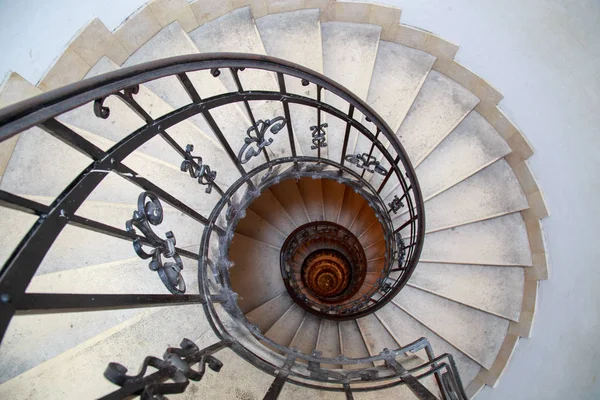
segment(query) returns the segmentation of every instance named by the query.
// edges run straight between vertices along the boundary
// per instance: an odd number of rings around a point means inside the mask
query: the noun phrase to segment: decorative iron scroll
[[[93,105],[94,113],[98,118],[107,119],[110,114],[110,109],[104,105],[104,101],[110,96],[106,96],[95,100]],[[139,93],[139,85],[136,85],[123,89],[124,90],[113,94],[125,100],[133,101],[133,95]]]
[[[238,154],[238,158],[241,164],[245,164],[253,157],[259,155],[264,148],[268,146],[273,142],[273,138],[265,139],[265,134],[268,128],[272,134],[276,134],[284,128],[287,122],[285,118],[280,116],[270,120],[258,120],[255,126],[251,126],[246,133],[248,137],[244,139],[244,144]],[[256,143],[256,148],[250,147],[254,143]],[[251,135],[255,131],[255,136]]]
[[[183,339],[179,348],[168,348],[161,359],[150,355],[144,359],[140,372],[136,375],[127,375],[127,368],[118,363],[109,363],[104,373],[106,379],[122,388],[113,394],[123,398],[135,395],[140,395],[141,399],[168,400],[163,394],[170,394],[183,393],[191,381],[200,381],[206,371],[206,365],[215,372],[219,372],[223,365],[221,361],[210,355],[228,345],[224,342],[220,342],[200,351],[197,345],[188,339]],[[146,375],[150,366],[158,370],[154,373]],[[200,364],[197,370],[191,367],[196,364]]]
[[[328,127],[328,123],[324,123],[318,126],[311,126],[310,128],[312,137],[312,141],[313,145],[311,147],[312,150],[325,147],[327,146],[326,139],[326,133],[324,129]]]
[[[366,153],[361,154],[350,154],[345,157],[345,160],[354,165],[367,171],[372,173],[376,172],[382,175],[387,175],[387,170],[380,165],[380,163],[374,156],[370,156]]]
[[[397,195],[395,195],[392,201],[387,205],[390,207],[390,211],[394,213],[395,215],[400,208],[404,207],[404,204]]]
[[[191,156],[195,146],[191,144],[187,144],[185,152],[190,157],[182,162],[180,168],[182,172],[188,172],[192,178],[197,178],[198,183],[202,185],[208,185],[204,193],[211,193],[213,185],[217,175],[217,171],[212,171],[208,165],[202,163],[202,157],[198,156]]]
[[[157,226],[163,222],[163,208],[156,194],[152,192],[142,192],[138,198],[138,209],[133,212],[132,219],[126,222],[126,231],[135,233],[134,227],[138,229],[142,232],[150,246],[155,248],[150,252],[146,252],[143,248],[143,244],[141,238],[135,239],[133,243],[134,250],[139,257],[143,259],[153,258],[149,264],[150,270],[156,271],[167,289],[173,294],[183,294],[186,290],[186,286],[183,278],[180,273],[183,268],[183,263],[175,248],[176,240],[174,234],[170,231],[166,232],[166,240],[161,238],[152,230],[151,225]],[[163,262],[163,256],[174,261]]]

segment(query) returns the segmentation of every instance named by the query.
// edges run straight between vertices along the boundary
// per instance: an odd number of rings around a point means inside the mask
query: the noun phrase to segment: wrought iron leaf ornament
[[[223,365],[221,361],[210,354],[221,349],[227,345],[223,342],[217,343],[201,351],[196,344],[188,339],[183,339],[179,348],[168,348],[161,359],[150,355],[144,359],[140,372],[136,375],[127,375],[127,368],[119,363],[111,362],[103,372],[106,379],[122,388],[119,393],[128,398],[132,395],[140,395],[141,399],[156,400],[166,400],[165,394],[183,393],[191,381],[199,381],[203,378],[207,366],[215,372],[219,372]],[[148,373],[149,367],[155,368],[158,372]],[[191,367],[195,364],[199,364],[197,370]]]
[[[94,113],[98,118],[107,119],[110,115],[110,110],[108,107],[104,106],[104,102],[110,95],[95,100],[93,105]],[[139,93],[139,85],[134,85],[126,88],[125,87],[122,91],[118,91],[113,94],[121,98],[121,99],[133,101],[133,95]]]
[[[310,128],[312,137],[312,141],[313,145],[311,147],[312,150],[325,147],[327,146],[326,139],[326,133],[324,129],[328,127],[328,123],[324,123],[318,126],[311,126]]]
[[[251,126],[246,133],[248,137],[244,139],[244,144],[238,154],[238,158],[241,164],[246,164],[251,158],[260,154],[262,150],[273,142],[273,138],[265,139],[265,134],[268,128],[272,134],[276,134],[284,128],[287,122],[285,118],[281,116],[272,119],[262,120],[258,120],[255,126]],[[251,147],[254,143],[257,147]]]
[[[199,184],[208,186],[205,191],[207,193],[211,193],[213,185],[217,175],[217,171],[212,171],[208,165],[202,163],[202,157],[198,156],[191,156],[195,146],[191,144],[187,144],[185,152],[189,157],[181,163],[180,168],[182,172],[188,172],[192,178],[197,178]]]
[[[392,201],[393,202],[388,203],[389,208],[390,206],[390,211],[394,213],[395,215],[399,210],[401,208],[405,206],[397,195],[395,195]]]
[[[186,290],[186,286],[183,278],[180,273],[183,268],[183,263],[175,248],[176,240],[174,234],[170,231],[166,233],[166,239],[162,239],[152,230],[151,225],[155,226],[161,224],[163,220],[163,209],[159,199],[153,192],[142,192],[138,198],[138,209],[133,212],[132,218],[126,222],[126,231],[135,233],[135,228],[139,229],[154,249],[150,252],[146,252],[143,248],[143,244],[140,238],[134,239],[133,246],[136,253],[141,259],[152,259],[149,264],[150,269],[157,272],[166,288],[173,294],[184,294]],[[163,262],[163,256],[168,259],[172,259],[172,261]]]
[[[350,154],[345,157],[345,160],[354,165],[367,171],[372,173],[376,172],[382,175],[387,174],[387,170],[381,166],[379,161],[373,156],[370,156],[366,153],[358,154]]]

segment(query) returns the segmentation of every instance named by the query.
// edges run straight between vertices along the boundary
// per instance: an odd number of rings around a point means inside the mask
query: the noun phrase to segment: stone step
[[[515,267],[505,267],[474,265],[448,264],[429,263],[421,262],[414,271],[408,284],[415,287],[480,310],[518,322],[523,300],[524,282],[524,273],[523,268]]]
[[[317,349],[321,352],[323,357],[328,358],[334,358],[341,354],[340,339],[338,324],[338,322],[325,319],[321,319],[318,339],[317,344]],[[340,368],[340,365],[323,364],[322,368]]]
[[[339,321],[339,327],[341,347],[343,355],[349,358],[362,358],[369,357],[370,355],[357,323],[356,320]],[[374,365],[371,363],[367,363],[363,364],[347,364],[343,365],[343,369],[356,369],[365,368]]]
[[[376,315],[394,337],[396,341],[405,346],[423,337],[427,338],[433,349],[435,356],[438,356],[447,353],[453,356],[465,387],[475,378],[481,369],[480,365],[468,357],[459,350],[401,309],[392,302],[376,312]],[[428,360],[423,350],[418,353],[423,360]]]
[[[138,371],[145,357],[150,355],[161,357],[168,347],[178,346],[183,338],[195,340],[211,329],[206,319],[200,317],[203,313],[201,304],[165,307],[142,313],[55,357],[0,385],[0,398],[52,399],[79,398],[99,398],[119,388],[104,378],[102,373],[110,362],[117,362],[125,366],[131,371]],[[190,316],[197,316],[192,318],[193,323],[190,323]]]
[[[323,207],[323,191],[321,181],[322,180],[309,178],[303,178],[296,182],[311,221],[322,221],[324,212]]]
[[[278,320],[266,333],[265,336],[277,343],[283,346],[288,346],[290,345],[300,326],[306,313],[302,308],[295,304],[293,304]]]
[[[432,233],[426,235],[423,250],[420,258],[421,262],[431,262],[512,266],[532,266],[532,261],[525,223],[520,213],[514,213],[508,215]],[[477,249],[476,253],[472,249]]]
[[[510,147],[486,120],[477,111],[471,111],[463,120],[418,167],[416,171],[424,199],[428,199],[451,187],[510,153]]]
[[[249,208],[255,212],[269,223],[287,236],[295,230],[297,226],[284,207],[279,202],[271,190],[265,189],[258,198],[253,201]]]
[[[235,231],[251,238],[269,245],[275,248],[281,248],[287,236],[275,228],[264,219],[251,209],[247,209],[244,218],[240,219]]]
[[[307,312],[289,347],[293,347],[299,350],[304,354],[310,355],[316,349],[321,318]]]
[[[425,213],[427,217],[427,232],[429,233],[524,210],[528,208],[528,202],[519,183],[510,166],[504,160],[500,160],[467,179],[438,195],[425,203]],[[393,220],[395,227],[401,226],[410,218],[407,212]]]
[[[357,319],[356,321],[360,330],[366,346],[369,352],[369,355],[374,356],[378,355],[385,349],[394,350],[401,347],[387,331],[380,321],[376,318],[374,314],[370,314],[365,317]],[[374,364],[378,366],[385,364],[381,361]]]
[[[490,369],[508,332],[509,321],[505,319],[460,304],[415,288],[407,286],[399,293],[393,301],[430,329],[435,332],[485,368]]]
[[[203,25],[188,34],[201,53],[228,52],[248,53],[265,55],[266,51],[254,21],[249,7],[242,7]],[[276,74],[266,71],[246,69],[238,72],[243,90],[260,90],[279,91]],[[271,119],[284,115],[283,108],[279,101],[252,101],[250,107],[256,121]],[[276,136],[272,136],[273,143],[268,146],[268,150],[274,157],[291,156],[291,151],[286,128]],[[232,74],[227,71],[222,71],[219,77],[230,93],[238,90]],[[269,133],[265,136],[269,139]]]
[[[402,124],[396,134],[409,156],[413,166],[418,166],[462,120],[476,105],[479,100],[474,95],[454,81],[436,71],[431,71],[428,76]]]
[[[293,305],[293,301],[287,292],[282,292],[258,307],[246,313],[246,316],[252,324],[256,324],[263,333],[266,333],[289,308]]]
[[[93,102],[62,115],[59,120],[115,142],[124,139],[127,135],[145,124],[144,120],[135,113],[121,100],[114,96],[109,96],[102,104],[110,109],[110,113],[107,119],[97,118],[93,112]],[[202,162],[212,167],[212,170],[217,172],[216,182],[228,186],[241,176],[219,143],[213,138],[207,135],[194,124],[187,120],[181,122],[166,130],[167,134],[175,140],[181,149],[185,150],[188,144],[194,145],[193,156],[202,156]],[[160,136],[156,136],[140,147],[139,151],[180,168],[183,157]],[[133,96],[135,100],[152,118],[156,119],[173,111],[173,107],[163,100],[144,85],[140,85],[138,93]],[[107,58],[103,56],[87,74],[86,78],[118,70],[120,68]]]
[[[344,198],[345,186],[336,182],[336,181],[328,179],[322,179],[324,209],[324,219],[331,222],[338,223],[342,207],[342,203]]]
[[[155,35],[131,55],[121,67],[127,67],[163,58],[192,54],[196,54],[200,51],[177,22],[173,22]],[[235,154],[243,145],[241,138],[245,136],[246,129],[251,126],[250,120],[246,117],[239,106],[235,104],[231,104],[211,110],[211,114]],[[191,99],[177,78],[171,76],[145,83],[145,86],[174,108],[179,108],[191,103]],[[187,73],[188,76],[201,98],[206,98],[225,93],[229,91],[220,80],[212,76],[208,70]],[[189,118],[190,122],[195,124],[199,129],[218,143],[218,139],[204,117],[200,115],[196,115]],[[258,157],[248,162],[247,167],[252,168],[257,166],[261,163]],[[200,148],[200,142],[197,147]]]
[[[423,84],[435,60],[430,54],[392,42],[380,41],[368,95],[367,102],[388,124],[393,132],[397,131],[406,115]],[[360,134],[354,153],[368,153],[372,142]],[[376,178],[383,179],[380,174],[372,174],[372,183]],[[382,143],[387,145],[388,141],[381,135]],[[369,126],[368,122],[363,119],[362,124]]]
[[[229,250],[229,257],[234,265],[229,271],[233,290],[239,295],[238,303],[243,313],[254,309],[285,290],[279,266],[279,250],[238,233],[236,233]]]
[[[320,23],[320,13],[318,9],[307,9],[290,12],[267,15],[256,20],[256,24],[266,51],[266,54],[296,63],[321,73],[323,72],[323,58]],[[296,143],[296,149],[299,154],[310,156],[317,156],[317,149],[310,149],[313,145],[310,127],[317,125],[317,110],[312,108],[298,105],[290,104],[290,111]],[[287,92],[314,98],[317,98],[317,89],[315,85],[303,86],[300,79],[286,76],[285,81]],[[326,123],[326,114],[322,112],[321,123]],[[321,149],[322,155],[326,155],[326,147]]]
[[[323,56],[323,68],[324,74],[346,88],[360,98],[366,100],[367,98],[378,48],[381,31],[381,26],[341,22],[327,22],[321,24]],[[327,149],[329,159],[340,163],[346,126],[347,124],[336,118],[330,117],[328,121],[327,136],[328,145]],[[349,104],[329,92],[324,97],[329,104],[345,112],[348,111]],[[356,132],[352,129],[348,146],[348,154],[354,148],[356,139]],[[356,114],[353,118],[358,118]]]
[[[269,189],[278,201],[285,209],[294,221],[295,225],[300,226],[309,222],[310,222],[310,218],[302,197],[300,190],[293,179],[289,179],[283,181],[276,185],[270,187]]]
[[[67,225],[58,236],[38,268],[37,274],[43,274],[87,266],[112,262],[134,257],[135,253],[131,242],[72,225]],[[164,211],[163,223],[153,227],[154,232],[161,238],[165,238],[165,233],[170,230],[174,233],[179,248],[190,247],[192,252],[198,252],[198,242],[204,226],[171,207],[165,206]],[[104,223],[124,230],[126,221],[131,219],[133,211],[137,208],[135,204],[132,205],[86,201],[75,214],[77,215]],[[18,244],[18,239],[22,236],[15,236],[18,232],[25,233],[38,218],[20,212],[2,208],[0,212],[0,227],[3,232],[13,232],[15,235],[3,235],[0,251],[0,260],[5,261]],[[51,197],[43,200],[38,197],[26,196],[34,201],[43,202],[51,202]]]
[[[343,199],[341,206],[341,211],[338,218],[337,223],[347,228],[352,226],[363,206],[365,202],[364,198],[360,194],[356,193],[353,189],[347,186],[344,186]]]
[[[137,308],[120,310],[29,315],[19,315],[14,317],[3,340],[3,345],[0,349],[0,383],[10,379],[64,352],[141,313],[148,312],[149,308]],[[149,270],[148,261],[135,257],[104,264],[87,266],[43,274],[35,276],[27,288],[27,292],[34,293],[120,294],[169,294],[156,272]],[[182,272],[187,288],[186,294],[198,294],[197,269],[197,261],[183,257],[184,268]],[[198,251],[195,245],[193,250],[189,251]]]

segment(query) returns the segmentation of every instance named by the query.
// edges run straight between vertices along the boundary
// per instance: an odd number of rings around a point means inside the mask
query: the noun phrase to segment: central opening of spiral
[[[324,301],[333,300],[338,296],[348,290],[353,276],[353,269],[347,257],[339,251],[332,249],[327,248],[317,250],[308,255],[304,261],[301,270],[301,278],[304,285],[311,294]]]

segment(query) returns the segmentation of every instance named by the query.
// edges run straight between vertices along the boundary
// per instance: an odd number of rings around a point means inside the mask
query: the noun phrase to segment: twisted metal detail
[[[188,156],[181,164],[180,168],[182,172],[188,172],[192,178],[197,178],[198,183],[202,185],[208,185],[204,193],[211,193],[213,185],[217,175],[217,171],[212,171],[208,165],[202,163],[202,157],[198,156],[191,156],[195,146],[191,144],[187,144],[185,152]]]
[[[326,139],[326,133],[324,128],[328,127],[328,123],[324,123],[317,126],[311,126],[310,128],[312,137],[312,141],[313,145],[311,147],[312,150],[325,147],[327,146]]]
[[[241,164],[246,164],[251,158],[260,154],[262,150],[273,142],[273,138],[265,139],[265,134],[268,128],[272,134],[276,134],[284,128],[287,122],[285,118],[281,116],[272,119],[262,120],[258,120],[255,126],[251,126],[246,133],[248,137],[244,139],[244,144],[238,154],[238,158]],[[256,143],[256,148],[250,147],[254,143]],[[251,135],[255,131],[255,136]]]
[[[355,165],[359,168],[361,168],[371,173],[377,172],[382,175],[387,175],[387,170],[379,164],[381,163],[373,156],[369,156],[366,152],[361,154],[352,154],[346,155],[345,160],[350,163]]]
[[[388,203],[389,208],[390,206],[390,211],[394,213],[395,215],[399,210],[400,208],[404,207],[404,203],[402,203],[401,199],[396,195],[395,195],[392,201],[393,202]]]
[[[142,192],[138,198],[138,209],[133,212],[132,218],[126,222],[126,228],[128,232],[136,233],[134,227],[138,229],[142,232],[150,246],[155,247],[151,252],[146,252],[143,248],[143,244],[141,238],[134,239],[133,246],[136,253],[141,259],[147,259],[152,258],[149,264],[150,270],[156,271],[166,288],[173,294],[183,294],[186,290],[186,286],[183,278],[180,273],[184,266],[181,258],[177,253],[175,249],[176,240],[174,234],[170,231],[166,232],[166,240],[161,238],[152,230],[151,225],[158,226],[163,220],[163,208],[156,194],[149,192]],[[163,262],[163,256],[174,261]]]
[[[124,398],[133,395],[139,395],[144,400],[168,400],[163,394],[170,394],[183,393],[189,384],[189,380],[200,381],[206,370],[206,365],[215,372],[219,372],[223,365],[221,361],[210,355],[226,346],[225,342],[221,342],[202,350],[189,339],[183,339],[179,348],[168,348],[161,359],[150,355],[144,359],[140,372],[136,375],[127,375],[127,368],[118,363],[110,362],[104,373],[106,379],[123,388],[118,391],[118,395]],[[157,372],[147,375],[149,367],[156,368]],[[195,364],[199,364],[197,371],[191,367]]]

